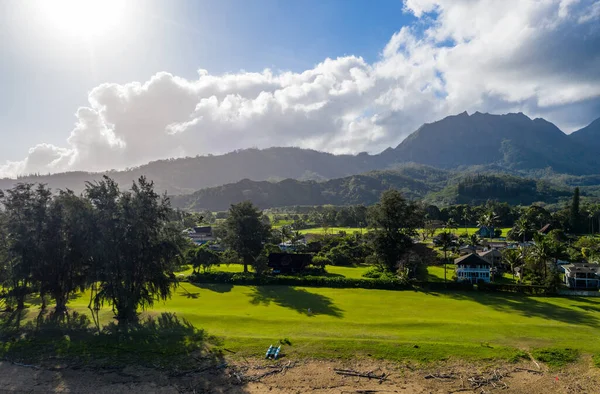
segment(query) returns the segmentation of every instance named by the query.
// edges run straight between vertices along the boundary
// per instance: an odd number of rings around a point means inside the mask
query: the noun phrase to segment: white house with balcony
[[[563,266],[565,273],[564,277],[565,283],[569,288],[584,289],[598,289],[600,286],[600,265],[592,263],[573,263]]]
[[[478,281],[491,282],[492,264],[475,254],[470,254],[457,258],[454,262],[456,266],[456,275],[458,281],[468,281],[472,283],[477,283]]]

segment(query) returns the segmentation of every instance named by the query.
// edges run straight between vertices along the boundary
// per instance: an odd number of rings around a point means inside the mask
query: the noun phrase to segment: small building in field
[[[214,236],[212,226],[200,226],[196,227],[187,230],[187,235],[195,244],[202,245],[217,239]]]
[[[275,274],[297,273],[302,272],[306,267],[312,263],[312,254],[288,253],[270,253],[268,257],[268,267],[272,269]]]
[[[490,227],[483,226],[479,228],[476,233],[479,237],[484,238],[494,238],[494,229]]]
[[[475,254],[470,254],[457,258],[454,262],[456,266],[456,276],[458,281],[467,281],[473,283],[477,283],[478,281],[491,282],[491,271],[492,265],[487,261]]]
[[[564,278],[566,287],[580,289],[596,289],[600,288],[600,265],[589,263],[573,263],[563,266],[565,273]]]

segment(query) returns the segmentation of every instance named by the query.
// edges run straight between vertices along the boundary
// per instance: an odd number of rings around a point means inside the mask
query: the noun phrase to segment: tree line
[[[179,228],[168,219],[172,212],[167,197],[156,194],[152,183],[142,177],[124,192],[111,178],[105,177],[99,181],[87,184],[82,196],[67,190],[54,193],[43,184],[22,183],[0,194],[0,241],[0,280],[9,308],[23,309],[27,295],[38,294],[44,309],[49,296],[56,302],[56,314],[65,313],[68,301],[76,292],[89,291],[89,308],[96,319],[101,307],[108,303],[119,323],[136,322],[138,309],[151,306],[158,300],[169,298],[175,278],[173,272],[187,243]]]

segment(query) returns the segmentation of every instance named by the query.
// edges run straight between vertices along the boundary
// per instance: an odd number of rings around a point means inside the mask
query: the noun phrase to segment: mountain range
[[[389,148],[378,154],[336,155],[312,150],[289,147],[241,150],[217,156],[212,155],[154,161],[142,166],[125,170],[102,173],[70,172],[58,174],[23,176],[18,179],[0,179],[0,189],[10,188],[18,182],[42,182],[56,189],[68,188],[77,192],[82,191],[86,181],[99,180],[104,174],[112,177],[123,187],[129,187],[132,181],[143,175],[154,181],[157,189],[172,195],[191,194],[201,189],[243,182],[258,181],[265,188],[288,186],[291,199],[294,195],[291,191],[296,187],[312,190],[320,183],[327,182],[319,187],[335,189],[337,183],[359,182],[361,178],[353,175],[368,173],[363,180],[397,185],[415,197],[442,190],[429,189],[424,193],[423,180],[410,173],[408,163],[414,163],[449,171],[443,174],[446,180],[456,175],[456,171],[475,173],[501,173],[538,178],[558,178],[578,181],[591,186],[600,184],[597,174],[600,173],[600,118],[588,126],[569,135],[564,133],[552,123],[540,118],[532,119],[521,113],[498,115],[475,113],[470,115],[465,112],[432,123],[424,124],[395,148]],[[296,184],[290,180],[305,181]],[[374,175],[373,171],[387,176]],[[399,171],[392,176],[394,169]]]

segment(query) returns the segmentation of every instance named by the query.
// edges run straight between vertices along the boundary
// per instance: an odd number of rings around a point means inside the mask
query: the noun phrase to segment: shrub
[[[260,276],[249,273],[207,272],[209,273],[198,273],[190,276],[190,282],[203,283],[222,283],[242,285],[275,285],[298,286],[320,287],[341,288],[359,288],[372,289],[395,290],[405,290],[413,287],[409,284],[404,282],[396,278],[391,278],[387,277],[378,279],[355,279],[340,277],[308,276],[268,276],[266,275]]]
[[[362,277],[368,278],[377,279],[381,277],[383,273],[384,272],[377,267],[369,267],[371,268],[367,269],[365,273],[363,273]]]
[[[317,255],[313,257],[312,261],[312,265],[316,267],[320,267],[323,268],[327,265],[331,265],[332,264],[331,260],[326,257],[326,256],[321,255]]]
[[[533,357],[540,361],[541,361],[552,367],[562,367],[570,363],[577,361],[579,354],[578,350],[567,348],[542,348],[540,349],[536,349],[532,351]]]

